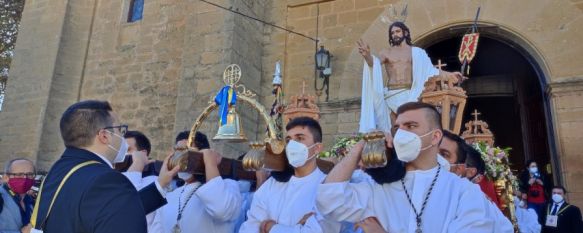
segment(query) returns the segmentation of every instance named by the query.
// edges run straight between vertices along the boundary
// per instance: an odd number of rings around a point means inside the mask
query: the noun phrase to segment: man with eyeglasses
[[[122,162],[128,149],[128,144],[125,140],[124,135],[127,131],[127,125],[120,124],[109,103],[105,101],[88,100],[72,104],[63,114],[60,121],[61,135],[66,148],[60,159],[52,166],[41,186],[31,218],[32,232],[85,233],[83,232],[102,233],[122,232],[127,233],[143,233],[147,231],[145,215],[166,204],[164,187],[168,185],[173,176],[178,172],[178,167],[170,172],[167,168],[169,156],[165,159],[158,180],[138,191],[126,177],[113,169],[112,163]]]
[[[8,161],[5,165],[3,179],[4,183],[0,188],[0,232],[5,233],[17,233],[24,232],[30,229],[30,228],[26,226],[30,220],[33,207],[33,198],[27,194],[35,182],[35,170],[33,162],[27,159],[21,158]]]

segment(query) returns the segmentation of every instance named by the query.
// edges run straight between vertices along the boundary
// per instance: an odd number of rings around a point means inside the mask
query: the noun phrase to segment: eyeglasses
[[[122,137],[123,136],[124,136],[128,130],[128,125],[120,125],[116,126],[112,126],[102,128],[104,129],[118,129]]]
[[[6,175],[10,178],[23,178],[25,177],[31,179],[35,178],[36,174],[34,173],[6,173]]]

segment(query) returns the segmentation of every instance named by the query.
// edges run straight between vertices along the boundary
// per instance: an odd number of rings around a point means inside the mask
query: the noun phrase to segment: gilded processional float
[[[255,99],[257,95],[239,83],[242,73],[240,67],[234,64],[227,67],[223,74],[223,80],[225,84],[197,118],[191,128],[188,142],[186,146],[176,149],[168,168],[180,165],[182,171],[189,171],[195,174],[204,174],[204,164],[202,158],[202,153],[198,152],[193,145],[195,133],[212,112],[218,109],[219,120],[219,130],[212,140],[222,140],[230,142],[246,142],[247,138],[243,132],[240,118],[236,108],[240,102],[254,109],[259,113],[266,128],[264,140],[260,141],[249,142],[249,150],[241,160],[223,158],[219,166],[219,170],[222,176],[238,179],[255,180],[255,171],[263,169],[274,171],[283,171],[287,165],[287,159],[285,155],[284,124],[297,116],[307,116],[318,120],[320,116],[315,97],[304,93],[291,97],[289,104],[285,104],[283,99],[280,67],[277,63],[273,86],[274,102],[270,112]],[[517,230],[514,211],[513,192],[516,188],[516,179],[509,167],[508,150],[493,147],[494,143],[493,136],[485,122],[478,120],[476,111],[475,118],[465,124],[466,129],[461,135],[464,139],[481,153],[486,165],[486,176],[495,184],[496,194],[501,202],[500,208],[503,212],[513,223]],[[436,76],[430,78],[425,84],[420,101],[434,105],[441,112],[442,122],[444,129],[459,135],[461,130],[461,123],[467,97],[466,92],[458,84],[459,80]],[[352,144],[362,139],[366,142],[363,150],[362,161],[366,169],[384,166],[391,158],[391,154],[385,147],[384,133],[376,132],[363,135],[354,135],[350,137],[339,137],[330,150],[321,153],[317,162],[320,169],[326,173],[331,170],[334,165],[333,161],[341,160]]]
[[[296,96],[292,96],[289,104],[284,105],[282,98],[281,77],[279,62],[276,67],[276,72],[274,82],[274,93],[275,99],[273,108],[269,111],[254,98],[258,96],[239,82],[242,74],[240,67],[236,64],[228,65],[223,74],[223,80],[225,84],[197,118],[191,128],[187,146],[177,147],[168,167],[180,166],[182,171],[187,171],[197,174],[204,174],[204,166],[202,154],[194,148],[194,136],[202,124],[214,110],[218,110],[219,121],[219,130],[213,138],[214,141],[225,141],[235,143],[246,142],[247,138],[243,132],[240,118],[236,107],[241,103],[257,111],[266,127],[265,140],[249,142],[249,150],[242,160],[223,158],[219,166],[219,170],[222,176],[238,179],[255,180],[255,171],[263,169],[271,171],[283,171],[287,166],[287,159],[285,155],[285,147],[286,143],[283,138],[284,132],[283,124],[298,116],[306,116],[319,119],[319,110],[315,102],[315,97],[303,93]],[[327,172],[335,165],[331,162],[319,159],[317,163],[322,171]]]

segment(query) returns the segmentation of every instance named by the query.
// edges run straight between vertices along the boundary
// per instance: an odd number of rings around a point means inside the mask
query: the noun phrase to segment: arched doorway
[[[545,91],[546,83],[543,72],[535,58],[530,55],[528,50],[521,47],[518,42],[513,41],[503,34],[502,30],[496,26],[488,26],[480,29],[481,37],[479,42],[478,51],[470,69],[470,79],[463,84],[468,96],[463,122],[467,121],[474,117],[470,114],[476,109],[481,113],[480,118],[488,123],[495,136],[497,146],[512,148],[511,155],[512,168],[521,172],[527,160],[534,159],[538,163],[540,168],[552,175],[554,179],[549,179],[560,183],[560,179],[554,144],[551,117],[549,107],[548,97]],[[445,70],[460,70],[461,65],[456,57],[460,45],[461,37],[467,28],[459,27],[443,29],[424,37],[417,44],[425,49],[436,65],[439,58],[448,65]]]

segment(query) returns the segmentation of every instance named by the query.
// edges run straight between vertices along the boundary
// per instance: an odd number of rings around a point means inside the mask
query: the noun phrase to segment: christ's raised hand
[[[373,59],[371,53],[370,46],[365,42],[361,39],[356,42],[358,47],[359,52],[363,57],[369,66],[372,67],[373,63]]]

